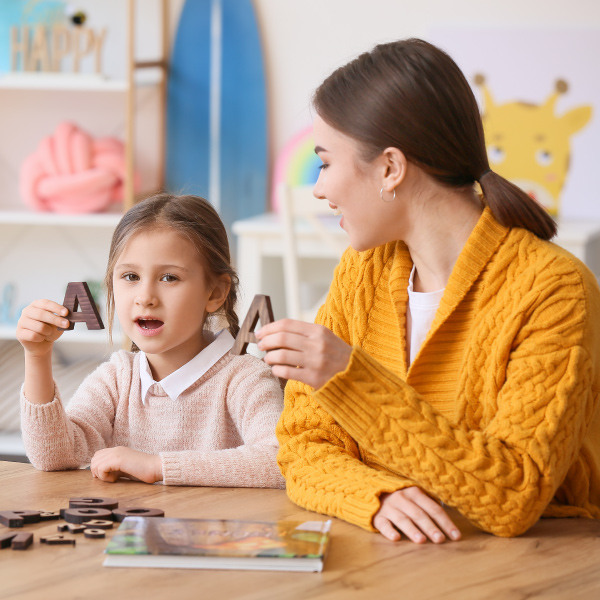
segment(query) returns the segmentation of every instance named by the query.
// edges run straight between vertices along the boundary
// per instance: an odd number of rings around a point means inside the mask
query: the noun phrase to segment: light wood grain
[[[585,520],[543,520],[526,535],[516,539],[500,539],[480,532],[458,516],[454,515],[463,532],[464,540],[454,543],[417,545],[404,541],[394,543],[334,518],[330,550],[323,573],[303,573],[144,569],[109,569],[102,566],[105,540],[91,540],[78,535],[76,547],[46,546],[39,543],[39,535],[55,533],[57,521],[27,525],[24,530],[35,532],[35,544],[25,551],[0,550],[0,598],[21,599],[122,598],[179,598],[263,600],[314,599],[461,599],[493,600],[535,598],[576,600],[600,598],[600,522]],[[291,503],[282,490],[172,487],[123,481],[113,484],[97,481],[86,470],[52,473],[39,472],[27,464],[0,462],[0,510],[29,509],[56,510],[67,506],[70,496],[117,497],[121,506],[134,505],[163,509],[169,517],[266,520],[285,519],[321,519],[325,517],[305,511]],[[115,532],[107,531],[108,539]]]

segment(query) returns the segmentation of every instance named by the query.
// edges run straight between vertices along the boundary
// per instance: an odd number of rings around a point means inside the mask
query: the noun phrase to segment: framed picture
[[[596,31],[582,29],[470,28],[436,28],[426,38],[449,53],[462,69],[477,97],[482,114],[490,167],[514,182],[539,201],[556,217],[573,220],[600,219],[600,192],[595,184],[600,142],[600,121],[597,114],[600,107],[600,81],[595,63],[600,50],[600,37]]]

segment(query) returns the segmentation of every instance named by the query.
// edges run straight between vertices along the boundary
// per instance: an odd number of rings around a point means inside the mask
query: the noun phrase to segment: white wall
[[[333,69],[378,43],[406,37],[427,37],[429,30],[446,25],[533,27],[540,28],[573,27],[600,28],[600,3],[596,0],[366,0],[254,0],[263,36],[268,84],[272,151],[277,154],[292,135],[311,121],[309,105],[312,92]],[[177,15],[184,0],[171,0],[173,16]]]

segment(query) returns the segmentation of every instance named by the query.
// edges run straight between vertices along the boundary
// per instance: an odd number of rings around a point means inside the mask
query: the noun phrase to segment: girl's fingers
[[[69,326],[70,322],[66,318],[57,315],[52,312],[37,307],[32,309],[27,315],[28,318],[32,319],[58,327],[64,328]]]
[[[68,315],[68,309],[64,306],[53,301],[45,299],[36,300],[29,306],[33,307],[48,311],[49,312],[64,316]]]
[[[22,328],[44,336],[48,336],[56,332],[56,328],[54,325],[48,324],[45,322],[30,318],[26,318],[22,324]]]

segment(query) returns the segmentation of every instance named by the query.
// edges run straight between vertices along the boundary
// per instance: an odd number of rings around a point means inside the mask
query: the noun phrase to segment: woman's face
[[[358,251],[369,249],[400,238],[399,224],[403,221],[400,212],[401,204],[398,200],[385,202],[381,199],[380,194],[386,172],[386,166],[383,156],[377,158],[369,164],[360,159],[358,142],[330,126],[318,115],[314,122],[315,151],[323,163],[318,180],[312,193],[318,198],[326,199],[333,210],[339,211],[342,215],[340,225],[348,234],[352,247]],[[391,199],[391,194],[383,192],[386,200]]]

